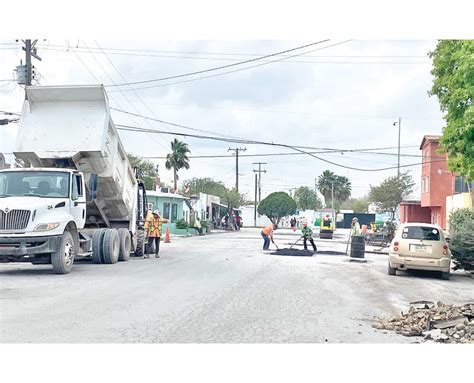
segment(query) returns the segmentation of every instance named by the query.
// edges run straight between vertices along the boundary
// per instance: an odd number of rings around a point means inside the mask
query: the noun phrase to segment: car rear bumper
[[[37,254],[52,253],[58,248],[61,238],[61,236],[45,236],[43,237],[2,238],[0,238],[0,262],[8,262],[14,260],[18,261],[25,257]]]
[[[437,258],[406,257],[390,253],[389,258],[390,266],[397,269],[402,270],[412,269],[437,271],[448,272],[450,271],[451,263],[451,257]]]

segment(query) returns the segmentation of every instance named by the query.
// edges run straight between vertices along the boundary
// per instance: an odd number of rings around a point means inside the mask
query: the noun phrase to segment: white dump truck
[[[15,154],[17,158],[29,167],[0,169],[0,262],[30,262],[34,264],[51,264],[56,274],[70,273],[75,259],[91,256],[95,263],[114,263],[128,260],[132,251],[138,256],[143,255],[145,238],[143,226],[147,206],[145,188],[136,171],[132,168],[111,117],[106,93],[102,86],[36,86],[26,88],[26,96],[20,121]]]

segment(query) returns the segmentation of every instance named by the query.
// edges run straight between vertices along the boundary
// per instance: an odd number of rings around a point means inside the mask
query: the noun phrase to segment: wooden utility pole
[[[246,148],[229,148],[228,151],[234,151],[236,156],[236,186],[235,186],[237,193],[239,190],[238,176],[239,177],[238,167],[239,151],[246,151]]]
[[[257,190],[257,172],[255,172],[255,193],[254,210],[254,225],[256,228],[257,224]]]
[[[257,173],[258,173],[258,204],[260,204],[261,198],[261,173],[266,173],[266,170],[262,170],[260,166],[268,163],[258,162],[257,162],[252,164],[258,164],[258,170],[252,170]]]

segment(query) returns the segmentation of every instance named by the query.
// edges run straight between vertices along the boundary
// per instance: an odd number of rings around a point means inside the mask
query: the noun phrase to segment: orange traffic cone
[[[166,229],[165,240],[164,242],[167,243],[171,243],[170,236],[169,228],[167,225]]]

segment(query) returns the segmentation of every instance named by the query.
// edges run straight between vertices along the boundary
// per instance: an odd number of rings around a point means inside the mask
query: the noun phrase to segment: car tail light
[[[443,247],[443,254],[446,255],[448,254],[448,246],[446,243]]]
[[[394,246],[393,250],[395,251],[393,252],[398,252],[398,250],[399,250],[397,246]]]
[[[397,240],[395,243],[394,241],[394,246],[399,246],[399,242]]]

